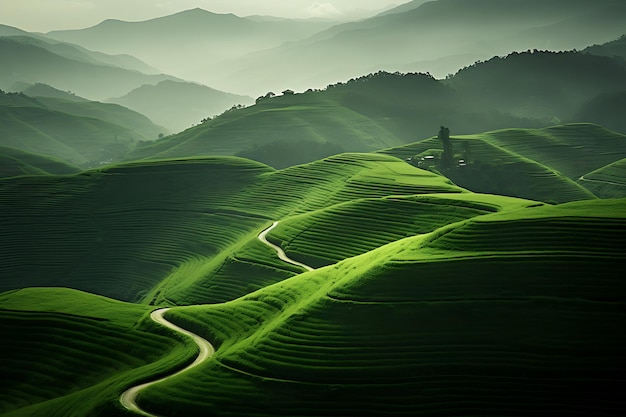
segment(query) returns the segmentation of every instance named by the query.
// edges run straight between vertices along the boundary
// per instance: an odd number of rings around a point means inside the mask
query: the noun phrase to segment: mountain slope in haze
[[[49,174],[62,175],[74,174],[80,171],[78,167],[70,165],[59,160],[47,156],[35,154],[8,147],[0,146],[0,178],[25,175],[45,175]]]
[[[236,95],[220,91],[198,84],[186,82],[167,80],[154,85],[144,85],[133,90],[121,97],[107,100],[111,102],[119,104],[139,112],[174,132],[178,132],[197,124],[203,119],[213,117],[236,105],[247,105],[253,102],[252,97]]]
[[[427,75],[378,73],[330,86],[324,91],[311,91],[301,94],[286,94],[269,98],[261,98],[251,107],[235,110],[179,134],[138,149],[129,155],[127,159],[180,157],[195,155],[241,155],[280,167],[311,161],[324,156],[324,152],[336,153],[338,149],[348,152],[372,151],[413,141],[417,138],[430,136],[440,125],[448,123],[465,133],[517,125],[536,126],[538,122],[508,116],[491,109],[479,109],[472,105],[462,105],[461,98],[453,89]]]
[[[77,45],[63,42],[47,38],[38,34],[25,33],[21,36],[11,36],[10,39],[21,43],[42,48],[68,59],[95,65],[104,65],[151,74],[160,72],[132,56],[126,54],[116,55],[110,55],[95,51],[91,51]]]
[[[616,38],[622,34],[626,23],[626,5],[619,0],[583,1],[565,2],[561,0],[513,0],[504,2],[491,0],[437,0],[401,13],[380,16],[358,22],[339,25],[301,41],[295,42],[226,62],[208,83],[232,91],[243,91],[261,94],[269,90],[319,88],[338,79],[347,79],[376,70],[429,72],[441,78],[458,70],[463,59],[453,59],[448,68],[436,60],[449,57],[465,57],[464,65],[496,55],[508,54],[513,50],[551,49],[556,50],[581,49],[593,43],[602,43]],[[438,72],[426,64],[430,61],[437,65]],[[419,67],[407,68],[408,63],[421,63]]]
[[[145,137],[138,131],[149,130],[154,130],[154,125],[145,117],[120,106],[100,103],[68,101],[63,99],[47,98],[36,99],[17,93],[5,93],[0,90],[0,146],[4,146],[53,157],[74,165],[83,167],[95,166],[118,159],[136,145],[136,141],[154,139]],[[132,128],[106,119],[128,123]]]
[[[90,101],[69,92],[64,92],[46,84],[39,83],[32,85],[25,85],[20,89],[23,94],[35,98],[40,104],[48,109],[81,116],[93,117],[107,121],[127,128],[137,132],[140,136],[139,140],[156,140],[159,136],[168,132],[167,129],[154,123],[144,115],[123,106],[116,104]]]
[[[284,19],[261,22],[228,14],[217,14],[196,8],[171,15],[140,22],[128,22],[116,20],[107,20],[93,27],[77,30],[48,32],[49,37],[78,44],[88,48],[115,54],[125,53],[133,55],[166,72],[188,79],[211,85],[206,74],[215,71],[224,59],[239,56],[252,51],[261,50],[276,46],[285,42],[305,38],[332,25],[328,22],[305,21]]]
[[[614,58],[597,56],[575,52],[530,51],[510,54],[505,57],[495,57],[487,61],[477,63],[461,70],[445,81],[477,106],[496,107],[507,113],[521,117],[529,117],[547,120],[554,119],[566,121],[588,121],[586,120],[572,120],[574,116],[586,102],[599,96],[622,90],[626,84],[626,67]]]
[[[15,83],[46,83],[66,91],[71,91],[78,95],[92,100],[97,99],[101,100],[115,96],[122,95],[141,85],[149,83],[156,83],[173,77],[162,75],[148,75],[138,72],[103,64],[98,65],[69,58],[56,54],[47,49],[7,37],[0,37],[0,54],[11,58],[3,61],[3,68],[0,72],[0,87],[4,90],[10,90]]]
[[[618,57],[625,61],[626,61],[626,35],[622,35],[620,38],[603,44],[590,46],[582,51],[582,52],[594,55],[613,57]]]

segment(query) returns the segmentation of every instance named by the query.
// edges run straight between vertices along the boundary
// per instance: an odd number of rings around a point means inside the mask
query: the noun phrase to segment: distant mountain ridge
[[[87,62],[70,57],[60,55],[45,47],[45,45],[31,39],[26,42],[20,38],[0,37],[0,54],[13,58],[4,61],[2,71],[0,71],[0,88],[10,90],[13,85],[18,82],[33,84],[38,83],[44,83],[52,85],[63,90],[70,90],[77,94],[93,100],[102,100],[112,96],[124,94],[131,89],[143,84],[175,78],[167,75],[148,75],[132,70],[113,66],[108,63]]]
[[[255,19],[242,18],[233,14],[219,14],[196,8],[171,15],[139,22],[128,22],[117,20],[106,20],[93,27],[77,30],[48,32],[47,36],[109,53],[128,53],[166,72],[191,80],[211,85],[202,73],[215,71],[215,66],[225,59],[243,55],[252,51],[270,48],[286,42],[305,38],[331,26],[330,22],[309,21],[284,19],[259,21]],[[194,62],[193,68],[189,68],[189,62]]]
[[[119,104],[139,112],[165,126],[173,132],[178,132],[188,128],[206,118],[211,118],[236,105],[246,105],[254,103],[251,97],[232,94],[216,90],[206,86],[188,82],[167,80],[154,85],[143,85],[131,91],[124,96],[107,100],[110,102]]]
[[[211,81],[211,85],[224,85],[228,91],[257,91],[258,80],[262,79],[266,90],[320,88],[336,79],[349,78],[377,70],[430,72],[439,79],[479,59],[530,49],[546,49],[557,50],[582,49],[590,44],[607,42],[620,36],[626,26],[626,3],[614,0],[565,2],[561,0],[533,1],[519,0],[500,1],[490,0],[439,0],[426,3],[399,13],[381,15],[359,22],[337,25],[308,39],[280,46],[270,50],[258,52],[226,62],[224,68],[230,69],[215,75]],[[439,61],[454,55],[460,58],[449,62]]]

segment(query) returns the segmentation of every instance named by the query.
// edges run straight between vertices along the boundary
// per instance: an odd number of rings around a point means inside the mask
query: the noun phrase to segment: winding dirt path
[[[151,386],[178,375],[195,367],[209,358],[215,353],[215,349],[207,340],[166,320],[163,316],[170,308],[162,308],[152,312],[150,316],[153,321],[184,335],[192,338],[199,348],[199,353],[194,362],[183,369],[173,374],[154,381],[146,383],[130,388],[121,395],[120,400],[121,404],[128,410],[147,417],[161,417],[141,409],[136,402],[138,394],[143,390]]]
[[[314,270],[314,268],[300,262],[294,260],[288,257],[285,253],[279,246],[275,245],[267,240],[266,235],[280,223],[276,220],[270,227],[266,229],[258,235],[258,239],[263,243],[269,246],[274,249],[277,253],[279,258],[285,262],[298,266],[302,267],[308,271]]]
[[[162,417],[146,411],[140,408],[136,401],[139,393],[150,386],[154,385],[183,373],[197,366],[208,359],[215,353],[215,349],[212,344],[203,338],[168,321],[163,316],[170,308],[161,308],[152,312],[150,316],[153,321],[184,335],[191,338],[197,345],[199,349],[199,353],[193,363],[173,374],[165,377],[130,388],[120,396],[120,403],[128,410],[142,416],[151,417]],[[259,233],[258,238],[261,242],[275,250],[279,258],[285,262],[301,267],[309,271],[314,270],[314,268],[302,263],[289,258],[279,246],[273,244],[267,240],[266,235],[280,223],[276,220],[271,226]]]

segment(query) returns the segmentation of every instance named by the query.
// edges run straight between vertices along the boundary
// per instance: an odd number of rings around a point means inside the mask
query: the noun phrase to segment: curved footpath
[[[192,364],[173,374],[154,381],[145,383],[131,388],[124,392],[120,397],[121,404],[128,410],[137,414],[148,417],[161,417],[141,409],[136,401],[138,394],[143,390],[151,386],[179,375],[197,366],[208,359],[215,353],[215,349],[211,343],[201,337],[170,322],[165,319],[164,315],[170,308],[162,308],[152,312],[150,316],[153,321],[193,339],[199,349],[199,354]],[[281,248],[273,244],[266,239],[266,235],[280,223],[276,220],[271,226],[259,233],[258,238],[261,242],[274,249],[277,253],[279,258],[285,262],[302,267],[308,271],[314,270],[314,268],[289,258]]]

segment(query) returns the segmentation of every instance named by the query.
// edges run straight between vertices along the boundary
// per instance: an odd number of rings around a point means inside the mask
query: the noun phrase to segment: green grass
[[[581,183],[576,181],[583,174],[618,160],[626,151],[626,141],[622,135],[592,124],[572,124],[540,129],[506,129],[474,135],[452,136],[453,147],[458,159],[468,159],[470,165],[453,169],[445,174],[456,184],[476,192],[505,195],[535,200],[560,203],[595,198],[594,194]],[[434,155],[441,151],[441,142],[435,137],[412,144],[381,151],[402,159],[413,158],[411,163],[417,163],[422,156]],[[466,145],[469,149],[469,156],[465,155]]]
[[[600,198],[621,198],[626,197],[626,158],[625,158],[588,173],[578,179],[578,183],[584,186]]]
[[[250,150],[257,146],[269,144],[273,142],[292,141],[330,142],[348,151],[355,152],[366,152],[402,143],[397,138],[369,118],[340,105],[332,100],[311,96],[304,104],[295,98],[282,97],[262,102],[257,105],[229,113],[148,146],[139,148],[128,155],[127,159],[186,157],[196,155],[233,155],[241,151]],[[289,100],[298,102],[291,105]]]
[[[502,197],[464,193],[459,194],[425,195],[406,197],[390,197],[355,200],[319,210],[288,218],[280,223],[268,236],[274,243],[280,245],[290,257],[299,260],[315,267],[325,266],[372,250],[386,244],[409,236],[428,233],[441,227],[473,217],[513,207],[533,204],[528,201]]]
[[[189,360],[195,349],[186,342],[182,343],[170,333],[152,322],[148,317],[151,307],[126,303],[68,289],[52,288],[28,288],[0,294],[0,329],[3,359],[0,369],[0,385],[4,386],[0,394],[0,414],[8,416],[53,416],[86,415],[100,409],[106,415],[123,415],[116,401],[122,390],[149,375],[166,372]]]
[[[384,154],[343,154],[279,171],[243,158],[225,157],[133,162],[66,176],[24,176],[0,180],[0,216],[7,238],[0,240],[0,262],[5,290],[27,286],[66,286],[144,303],[134,305],[64,289],[27,289],[0,294],[0,329],[10,355],[3,371],[6,381],[21,381],[0,400],[0,411],[8,416],[124,415],[117,398],[130,385],[188,362],[194,350],[146,318],[152,305],[177,305],[167,317],[210,340],[218,349],[216,356],[200,367],[141,393],[138,403],[160,415],[290,416],[469,415],[551,415],[556,408],[570,415],[620,415],[624,405],[619,393],[624,383],[621,357],[624,321],[623,249],[626,245],[626,200],[589,200],[554,206],[520,199],[467,192],[442,177]],[[308,273],[278,260],[274,251],[257,241],[257,234],[275,220],[282,222],[269,236],[298,259],[328,266]],[[89,361],[95,366],[82,373]]]
[[[151,410],[169,410],[191,416],[218,412],[222,415],[288,416],[355,415],[553,415],[555,408],[570,415],[621,415],[624,404],[620,393],[624,386],[622,357],[625,289],[621,274],[625,263],[621,250],[626,244],[626,200],[593,201],[556,206],[531,206],[475,217],[427,234],[403,239],[337,264],[295,277],[223,305],[184,307],[174,309],[170,317],[214,340],[219,347],[216,358],[203,367],[144,394],[140,402]]]
[[[7,290],[24,286],[67,286],[127,301],[138,301],[160,305],[180,305],[224,301],[236,298],[266,285],[288,277],[300,270],[278,265],[273,252],[254,243],[257,234],[273,220],[361,198],[430,193],[459,193],[463,190],[451,185],[442,177],[417,169],[389,156],[368,154],[343,154],[313,163],[278,171],[248,160],[231,157],[200,158],[185,160],[147,161],[112,166],[72,176],[21,177],[0,181],[0,215],[8,238],[0,241],[0,263],[4,272],[0,289]]]

